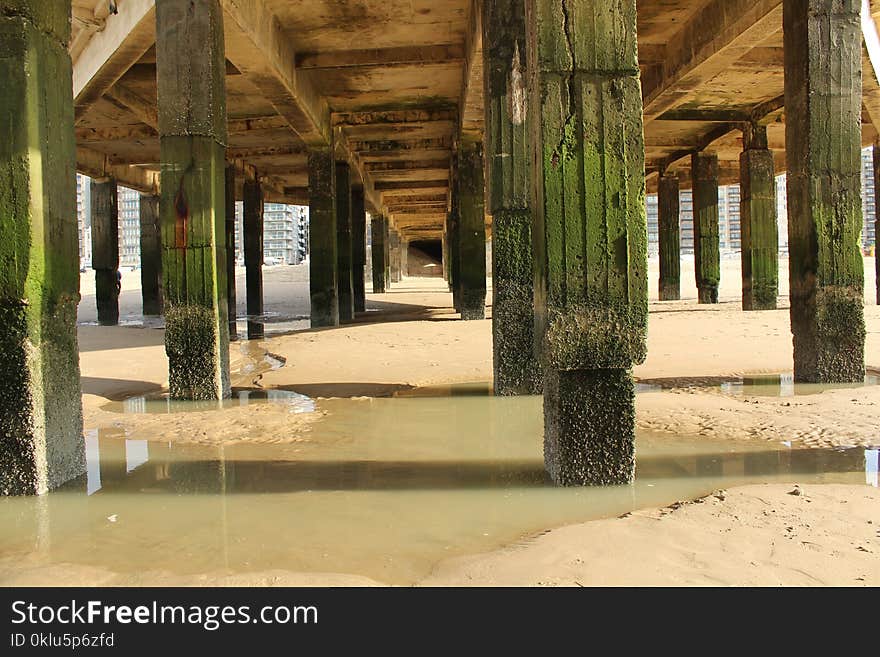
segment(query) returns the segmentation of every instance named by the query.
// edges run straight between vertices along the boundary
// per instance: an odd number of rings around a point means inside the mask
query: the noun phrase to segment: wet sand
[[[683,507],[672,513],[662,510],[639,512],[630,518],[595,521],[554,531],[526,546],[444,564],[425,583],[513,584],[669,583],[674,584],[876,584],[879,567],[866,568],[864,560],[880,550],[876,518],[870,526],[865,517],[877,511],[877,489],[855,485],[811,486],[808,497],[786,495],[792,485],[732,490],[724,499]],[[784,281],[779,311],[744,314],[739,308],[739,262],[724,259],[720,305],[709,307],[696,305],[692,258],[682,262],[682,302],[656,302],[656,261],[652,262],[648,361],[634,370],[638,380],[664,387],[665,391],[639,395],[637,417],[639,428],[670,435],[684,434],[724,440],[788,441],[805,446],[876,445],[880,386],[826,391],[815,395],[781,397],[725,392],[720,385],[750,374],[791,372],[791,341]],[[326,397],[383,397],[414,387],[491,380],[491,322],[457,322],[442,281],[410,278],[383,295],[369,295],[367,320],[335,329],[273,334],[273,330],[288,330],[308,312],[304,267],[275,267],[265,269],[266,307],[274,312],[267,325],[268,339],[257,344],[237,343],[230,347],[237,385],[292,390],[318,399]],[[108,400],[158,390],[168,382],[161,329],[130,326],[108,328],[87,325],[79,327],[86,427],[119,426],[141,438],[212,443],[266,439],[292,444],[308,442],[312,417],[241,412],[204,413],[193,432],[192,416],[121,416],[103,409]],[[873,303],[874,259],[866,259],[867,336],[866,363],[880,370],[880,309]],[[122,318],[139,322],[136,274],[123,273]],[[94,300],[85,274],[80,320],[93,321]],[[298,581],[296,574],[239,577],[242,584]],[[286,360],[283,368],[264,371],[258,364],[266,350]],[[810,525],[805,540],[792,543],[790,527]],[[220,582],[215,575],[188,583]],[[601,573],[617,572],[619,579],[602,579]],[[239,280],[239,303],[243,309],[244,291]],[[106,581],[130,583],[115,576]]]

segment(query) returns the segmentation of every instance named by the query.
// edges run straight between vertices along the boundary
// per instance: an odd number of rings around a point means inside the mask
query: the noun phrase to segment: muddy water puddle
[[[738,484],[768,482],[877,484],[878,450],[853,449],[809,450],[765,443],[742,443],[640,434],[637,443],[637,478],[632,486],[566,489],[550,486],[543,473],[541,398],[504,398],[475,393],[479,386],[470,386],[470,393],[446,395],[439,390],[395,398],[324,400],[318,405],[326,414],[313,425],[307,442],[296,445],[189,445],[131,440],[118,428],[87,431],[88,475],[43,498],[0,499],[0,582],[15,576],[19,563],[41,566],[64,564],[64,569],[99,568],[148,584],[153,575],[191,576],[256,573],[273,570],[357,574],[388,583],[407,584],[422,578],[443,558],[491,550],[551,527],[621,514],[640,508],[660,506]]]

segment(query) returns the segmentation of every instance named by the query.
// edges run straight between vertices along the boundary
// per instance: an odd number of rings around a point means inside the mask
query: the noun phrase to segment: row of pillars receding
[[[773,154],[767,146],[766,126],[750,124],[743,128],[743,149],[740,160],[741,201],[740,206],[742,278],[742,307],[747,311],[776,309],[779,277],[778,264],[778,235],[776,185]],[[692,155],[691,162],[693,210],[695,275],[699,304],[713,304],[719,302],[720,264],[718,185],[718,156],[701,151]],[[659,298],[663,301],[680,300],[680,183],[678,175],[660,173],[658,184]]]
[[[489,214],[493,215],[495,386],[500,393],[544,391],[545,467],[558,484],[629,483],[634,473],[635,399],[632,367],[645,359],[648,297],[642,102],[636,39],[637,1],[549,0],[525,7],[525,0],[487,0],[482,4]],[[70,80],[70,1],[0,0],[0,34],[5,50],[0,62],[0,160],[6,182],[0,192],[0,367],[8,378],[0,393],[0,493],[40,493],[85,472],[75,322],[78,295],[78,255],[75,210],[73,103]],[[861,33],[859,0],[783,0],[784,21],[791,300],[795,376],[797,381],[857,381],[864,376],[863,268],[860,250]],[[228,186],[223,15],[219,0],[158,0],[156,4],[158,119],[161,150],[161,192],[158,205],[170,393],[176,398],[215,399],[229,396]],[[348,263],[363,262],[347,251],[354,225],[351,213],[338,222],[337,206],[356,207],[350,184],[337,185],[338,170],[331,145],[311,149],[309,160],[312,319],[335,325],[357,302]],[[445,241],[455,302],[463,316],[480,316],[485,289],[483,208],[482,145],[461,136]],[[712,253],[712,208],[698,207],[701,297],[713,298]],[[695,157],[696,199],[712,198],[711,162]],[[393,233],[373,234],[387,285]],[[112,271],[112,253],[98,271]]]

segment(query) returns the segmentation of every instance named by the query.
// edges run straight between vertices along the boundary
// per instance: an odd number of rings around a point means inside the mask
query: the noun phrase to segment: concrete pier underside
[[[632,475],[632,381],[628,370],[644,358],[648,285],[658,285],[666,301],[680,296],[678,188],[694,191],[696,279],[702,303],[717,303],[719,278],[717,187],[735,182],[743,185],[743,308],[758,310],[775,307],[777,280],[770,180],[788,171],[791,311],[794,371],[799,381],[859,380],[864,375],[859,148],[878,140],[880,81],[863,44],[860,0],[621,0],[452,0],[322,5],[284,0],[116,0],[114,13],[95,0],[0,0],[0,35],[5,40],[2,150],[11,185],[0,192],[5,248],[14,253],[1,261],[4,356],[21,380],[3,407],[26,409],[5,421],[2,475],[6,492],[39,492],[79,473],[76,345],[72,323],[77,301],[72,176],[74,168],[96,180],[94,263],[100,322],[117,323],[115,212],[101,186],[123,185],[158,198],[162,264],[145,252],[144,311],[165,313],[170,392],[176,397],[217,398],[229,394],[230,266],[227,209],[235,199],[310,205],[311,325],[332,328],[365,308],[361,257],[366,221],[371,221],[373,293],[387,292],[403,271],[406,243],[442,239],[445,270],[461,319],[480,319],[485,311],[485,241],[492,239],[494,369],[497,394],[545,393],[546,466],[559,484],[626,482]],[[644,194],[660,191],[661,280],[647,281]],[[255,234],[246,227],[249,314],[259,314]],[[870,2],[868,23],[880,19],[880,3]],[[49,390],[59,406],[43,412]],[[156,251],[146,232],[143,250]]]

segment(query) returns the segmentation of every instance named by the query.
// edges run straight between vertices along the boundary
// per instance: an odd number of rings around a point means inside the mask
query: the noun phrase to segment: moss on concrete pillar
[[[488,209],[492,216],[493,350],[494,392],[499,395],[530,394],[541,389],[540,365],[534,353],[534,312],[532,234],[529,190],[531,168],[527,117],[528,113],[526,51],[525,6],[524,0],[487,0],[483,5],[483,55],[486,96],[485,108]]]
[[[391,276],[391,235],[392,229],[390,217],[386,217],[383,224],[384,232],[384,254],[385,274],[386,289],[389,288],[392,281]]]
[[[264,254],[264,210],[262,186],[258,180],[244,180],[243,189],[243,245],[246,274],[246,304],[248,320],[247,325],[248,339],[262,339],[264,335],[264,326],[261,320],[264,311],[263,304],[263,285],[262,270]]]
[[[461,272],[460,239],[460,208],[459,187],[457,160],[457,155],[453,159],[450,193],[451,197],[450,209],[447,215],[447,227],[450,256],[449,274],[449,283],[453,299],[453,306],[456,312],[460,312]]]
[[[880,145],[875,144],[872,149],[873,161],[875,200],[875,272],[876,302],[880,306]]]
[[[862,40],[860,22],[861,0],[784,0],[785,92],[791,319],[793,337],[795,381],[802,382],[846,382],[863,380],[865,335],[863,286],[864,274],[860,244],[863,219],[861,197],[861,86]]]
[[[169,382],[171,397],[183,399],[219,399],[230,395],[225,248],[225,170],[226,124],[225,87],[226,61],[224,51],[222,11],[217,0],[192,3],[188,0],[163,0],[156,5],[158,109],[161,152],[161,181],[160,214],[162,232],[166,327],[165,342],[169,363]]]
[[[647,244],[641,90],[636,42],[636,0],[609,3],[542,0],[531,5],[527,14],[529,116],[535,165],[532,210],[534,214],[536,338],[540,340],[544,378],[545,465],[554,481],[562,485],[629,483],[634,475],[634,386],[630,369],[646,357],[647,301]]]
[[[741,200],[740,212],[741,228],[742,286],[742,306],[744,311],[772,310],[777,308],[778,282],[778,232],[775,170],[773,154],[767,147],[766,126],[750,125],[744,129],[743,136],[744,150],[740,157],[740,178]]]
[[[458,200],[459,212],[458,235],[459,267],[459,311],[463,320],[481,320],[485,318],[486,284],[486,235],[485,224],[483,151],[482,142],[467,139],[463,139],[459,147],[458,158]]]
[[[92,267],[95,272],[95,294],[98,324],[109,326],[117,325],[119,320],[119,284],[120,280],[119,263],[118,196],[116,180],[112,178],[92,179],[90,187]]]
[[[41,494],[85,473],[76,317],[79,298],[79,254],[75,199],[75,151],[71,61],[68,53],[70,2],[0,0],[0,78],[4,87],[0,97],[0,253],[0,370],[5,378],[0,390],[0,494]]]
[[[716,154],[708,153],[695,153],[692,157],[692,178],[695,274],[699,304],[718,304],[718,291],[720,280],[720,248],[718,194],[718,158]]]
[[[339,326],[339,310],[337,284],[337,265],[336,168],[330,147],[311,151],[308,158],[309,176],[309,232],[311,323],[312,327]]]
[[[336,201],[337,261],[339,321],[350,321],[354,316],[352,215],[351,177],[349,164],[342,162],[336,162]]]
[[[162,259],[161,236],[159,216],[159,195],[141,194],[139,204],[141,280],[143,311],[144,316],[158,316],[162,314],[163,303],[162,282]]]
[[[225,171],[225,257],[227,288],[227,307],[229,334],[230,341],[238,340],[237,329],[236,273],[235,275],[236,259],[235,232],[236,217],[235,198],[236,174],[234,165],[227,163]]]
[[[365,312],[365,276],[366,254],[366,219],[364,189],[362,185],[354,185],[352,189],[351,197],[352,201],[352,253],[353,271],[352,278],[353,284],[354,312]]]
[[[371,255],[372,277],[372,289],[374,294],[386,293],[385,237],[386,233],[385,228],[386,219],[380,215],[372,216],[371,225]]]
[[[675,301],[680,299],[680,188],[678,175],[665,173],[660,176],[658,183],[658,225],[659,247],[659,300],[664,301]]]

